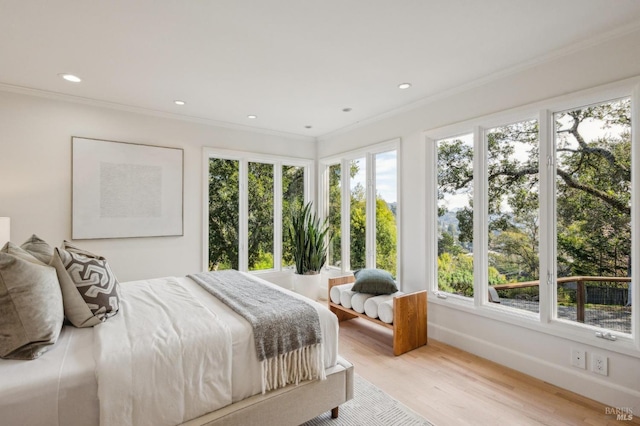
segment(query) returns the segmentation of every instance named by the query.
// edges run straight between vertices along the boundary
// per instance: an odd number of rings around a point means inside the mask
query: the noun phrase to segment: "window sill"
[[[546,324],[541,322],[539,316],[533,313],[488,304],[476,307],[473,299],[445,293],[446,298],[437,297],[439,292],[431,292],[428,302],[482,317],[525,328],[557,337],[640,359],[640,351],[631,336],[616,334],[617,340],[612,341],[596,337],[595,332],[604,330],[594,327],[555,319]]]

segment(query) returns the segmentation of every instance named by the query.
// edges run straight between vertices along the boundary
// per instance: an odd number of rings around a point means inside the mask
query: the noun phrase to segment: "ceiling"
[[[243,126],[310,137],[319,137],[487,78],[498,72],[528,65],[570,47],[617,32],[623,32],[640,26],[640,1],[632,0],[285,0],[0,0],[0,89],[17,90],[23,88],[87,99],[135,110],[156,112],[223,125]],[[69,83],[60,78],[59,73],[72,73],[82,78],[82,83]],[[408,90],[397,89],[403,81],[413,84]],[[175,99],[187,102],[182,107],[174,104]]]

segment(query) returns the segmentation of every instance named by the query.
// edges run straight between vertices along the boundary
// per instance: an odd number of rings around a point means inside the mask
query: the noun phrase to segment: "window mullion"
[[[274,215],[273,219],[274,231],[273,255],[274,259],[274,270],[281,270],[282,266],[283,224],[282,214],[283,216],[283,209],[282,164],[281,162],[278,162],[273,165],[274,169],[274,188],[273,192],[274,198]]]
[[[631,188],[634,189],[631,196],[631,262],[632,265],[639,265],[640,259],[640,226],[637,220],[638,214],[640,210],[640,198],[637,196],[638,192],[637,188],[640,183],[640,174],[639,170],[640,164],[640,128],[640,85],[636,85],[633,90],[631,98],[631,161],[632,165],[631,176]],[[636,348],[640,350],[640,285],[637,278],[637,273],[638,267],[633,267],[631,273],[631,281],[629,285],[629,290],[631,293],[632,314],[631,327],[631,332],[635,342]]]
[[[477,125],[474,129],[474,160],[473,186],[474,190],[473,197],[473,241],[474,297],[474,305],[480,306],[487,302],[488,286],[488,199],[487,144],[485,130]]]
[[[555,265],[556,250],[555,245],[555,160],[555,147],[553,133],[553,125],[552,112],[543,109],[539,114],[539,175],[540,183],[539,206],[540,228],[539,249],[540,257],[539,296],[540,318],[541,323],[548,323],[554,318],[556,294]]]
[[[239,182],[240,186],[239,191],[239,210],[240,208],[239,217],[239,269],[242,271],[248,271],[248,161],[245,159],[241,159],[239,166]]]
[[[341,163],[341,183],[342,187],[341,214],[341,228],[342,272],[347,272],[351,270],[350,259],[350,210],[351,206],[350,187],[350,167],[351,161],[347,159],[343,159]]]
[[[375,162],[375,154],[368,153],[366,157],[366,241],[366,266],[369,268],[376,268],[376,211]]]

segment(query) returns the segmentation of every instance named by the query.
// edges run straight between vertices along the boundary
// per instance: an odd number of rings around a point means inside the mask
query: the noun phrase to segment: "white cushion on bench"
[[[344,284],[335,286],[331,288],[330,293],[330,298],[332,302],[337,304],[341,304],[341,292],[348,290],[349,290],[353,287],[354,283],[347,283],[349,284]]]
[[[364,305],[367,300],[375,296],[376,295],[365,293],[356,293],[352,296],[351,301],[352,309],[359,313],[364,313],[365,311]]]
[[[378,316],[381,321],[389,324],[393,324],[393,300],[388,300],[383,302],[378,305]]]
[[[364,309],[366,315],[372,318],[378,318],[378,311],[380,303],[382,303],[393,299],[393,297],[404,293],[398,292],[388,295],[380,295],[367,299],[364,304]]]
[[[352,308],[352,298],[356,293],[350,290],[344,290],[340,292],[340,304],[344,307],[350,309]]]

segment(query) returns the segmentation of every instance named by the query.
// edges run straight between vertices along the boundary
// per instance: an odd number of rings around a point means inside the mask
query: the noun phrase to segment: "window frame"
[[[365,158],[366,170],[366,186],[365,190],[366,198],[366,268],[376,268],[376,236],[375,232],[376,218],[376,155],[391,151],[396,151],[396,229],[397,235],[396,246],[396,280],[402,289],[401,236],[401,187],[401,138],[394,139],[319,159],[318,207],[323,220],[328,218],[329,208],[329,166],[340,164],[341,170],[341,266],[328,265],[324,267],[329,271],[344,273],[351,272],[350,245],[350,186],[351,178],[349,173],[345,172],[350,169],[350,161]]]
[[[239,257],[238,263],[240,271],[248,272],[252,274],[261,274],[282,271],[282,248],[283,242],[282,219],[282,166],[289,166],[302,167],[304,171],[304,202],[307,203],[313,199],[312,194],[314,170],[314,160],[241,151],[203,147],[202,156],[202,222],[203,226],[202,249],[202,271],[208,271],[209,253],[208,223],[209,213],[209,196],[208,192],[209,178],[209,159],[214,158],[239,161],[239,245],[238,249]],[[274,267],[269,269],[249,271],[248,266],[248,167],[249,162],[269,164],[273,165],[274,173],[273,183],[274,207],[274,228],[273,245]]]
[[[632,329],[630,335],[611,331],[618,339],[614,342],[596,337],[596,332],[604,329],[584,324],[564,321],[557,318],[555,306],[557,290],[556,278],[555,215],[556,211],[554,113],[565,111],[625,97],[631,97],[632,145],[632,188],[640,187],[640,78],[637,77],[539,102],[423,132],[426,148],[426,165],[437,165],[437,141],[470,133],[474,133],[474,247],[481,247],[482,251],[474,249],[474,299],[466,298],[438,291],[437,268],[437,209],[433,208],[433,203],[437,198],[437,167],[429,167],[426,176],[426,255],[428,260],[426,270],[430,302],[593,346],[640,358],[640,285],[637,278],[638,273],[632,271]],[[496,306],[488,301],[487,264],[487,204],[488,188],[486,183],[487,163],[486,132],[493,128],[531,119],[538,120],[539,129],[540,235],[539,251],[540,263],[540,310],[539,315],[505,307]],[[638,190],[632,190],[631,206],[632,210],[632,265],[640,264],[640,198]]]

